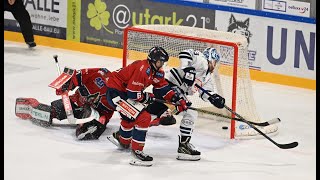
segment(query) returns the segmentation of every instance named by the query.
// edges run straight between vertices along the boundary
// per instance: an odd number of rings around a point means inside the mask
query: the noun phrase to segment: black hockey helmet
[[[169,56],[167,52],[161,47],[157,46],[153,46],[155,47],[152,47],[149,51],[147,59],[151,62],[155,62],[154,63],[158,60],[165,62],[167,62],[169,58]]]

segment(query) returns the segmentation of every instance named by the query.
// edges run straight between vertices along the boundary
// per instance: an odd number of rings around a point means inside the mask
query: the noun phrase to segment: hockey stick
[[[188,108],[202,113],[203,113],[212,115],[224,118],[233,120],[237,121],[244,122],[243,119],[239,118],[233,118],[229,116],[218,113],[213,112],[201,109],[193,108],[194,107],[190,107]],[[268,121],[262,122],[257,122],[247,121],[254,125],[260,126],[265,127],[263,126],[268,126],[273,124],[278,123],[281,121],[279,118],[274,118]]]
[[[99,114],[96,110],[91,107],[90,106],[91,112],[91,113],[89,117],[80,119],[74,117],[73,110],[68,94],[68,91],[66,91],[62,94],[62,98],[68,121],[71,124],[82,124],[93,120],[94,119],[99,119],[100,115]],[[57,57],[59,56],[55,55],[52,57],[54,57],[56,64],[57,69],[59,76],[59,77],[49,84],[49,87],[51,87],[55,89],[60,89],[64,83],[65,83],[70,79],[71,79],[73,74],[75,71],[74,69],[66,68],[64,70],[63,74],[61,74],[59,65]]]
[[[224,105],[224,109],[225,108],[233,114],[237,116],[238,118],[242,119],[242,121],[249,125],[252,128],[271,142],[277,146],[282,149],[287,149],[296,148],[294,147],[298,146],[298,142],[294,142],[286,144],[280,144],[276,142],[264,133],[261,131],[251,123],[243,118],[242,116],[235,112],[230,108],[228,106]],[[194,85],[208,95],[211,96],[211,94],[207,91],[197,84]]]
[[[216,116],[221,117],[228,119],[231,119],[236,121],[245,122],[240,118],[233,118],[229,116],[218,113],[213,112],[197,108],[192,107],[188,107],[188,109],[194,110],[198,112],[199,112]],[[257,122],[247,121],[250,122],[250,123],[258,126],[262,126],[262,127],[274,124],[280,122],[280,120],[279,118],[275,118],[268,121],[259,123]],[[158,99],[152,99],[156,102],[172,105],[176,105],[174,103],[168,102],[164,100]]]
[[[76,120],[74,116],[73,111],[70,100],[68,95],[68,91],[66,91],[61,94],[63,103],[64,104],[64,108],[67,116],[67,118],[70,124],[75,124],[76,122]],[[53,56],[53,57],[55,61],[59,77],[61,73],[58,60],[57,58],[59,57],[56,55]]]

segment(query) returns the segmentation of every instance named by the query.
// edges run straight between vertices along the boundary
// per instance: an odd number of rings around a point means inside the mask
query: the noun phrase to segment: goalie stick
[[[230,108],[226,105],[224,105],[224,109],[225,108],[233,114],[237,116],[239,118],[245,123],[247,124],[256,131],[267,139],[278,147],[282,149],[287,149],[296,148],[294,147],[298,146],[298,142],[294,142],[285,144],[280,144],[276,142],[264,133],[261,131],[251,123],[242,117],[242,116],[235,112]],[[208,95],[211,96],[211,94],[207,91],[197,84],[194,85]]]
[[[68,120],[70,124],[75,124],[76,122],[76,120],[74,116],[73,111],[70,100],[68,95],[68,91],[66,91],[61,94],[61,95],[67,117]],[[56,55],[52,56],[54,57],[58,73],[59,77],[61,75],[60,66],[59,68],[58,58],[57,60],[58,56]]]
[[[99,114],[96,110],[91,107],[90,107],[92,112],[91,113],[90,117],[82,119],[78,119],[74,117],[73,110],[68,94],[68,91],[66,91],[61,94],[64,107],[67,117],[69,123],[72,124],[80,124],[88,122],[93,120],[94,119],[99,119]],[[59,77],[51,83],[50,82],[49,87],[51,87],[55,89],[59,89],[62,85],[70,79],[75,72],[75,70],[73,69],[65,68],[63,74],[61,74],[59,65],[57,57],[59,56],[55,55],[53,57],[55,61]]]

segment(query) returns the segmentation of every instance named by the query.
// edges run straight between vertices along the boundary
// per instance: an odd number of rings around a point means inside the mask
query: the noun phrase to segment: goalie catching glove
[[[211,104],[220,109],[222,109],[224,107],[225,103],[225,99],[219,95],[217,94],[213,94],[207,99],[209,100]]]

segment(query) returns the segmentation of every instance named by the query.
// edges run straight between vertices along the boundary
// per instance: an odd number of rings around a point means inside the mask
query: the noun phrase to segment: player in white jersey
[[[193,95],[194,91],[195,81],[211,94],[211,96],[209,96],[200,90],[198,90],[200,96],[204,101],[208,101],[216,107],[219,108],[224,108],[225,99],[219,95],[214,92],[214,87],[213,83],[212,74],[217,63],[219,62],[220,58],[215,48],[207,48],[202,52],[192,49],[184,50],[179,53],[180,67],[170,69],[166,74],[165,78],[169,83],[171,87],[183,97],[186,98],[186,96]],[[180,113],[183,117],[180,124],[180,131],[178,153],[177,160],[200,160],[200,152],[194,148],[190,141],[194,127],[195,122],[198,117],[198,112],[194,110],[188,109],[187,111]],[[159,103],[155,103],[148,107],[150,111],[157,109],[159,111],[165,107]],[[154,111],[153,114],[157,114]]]

